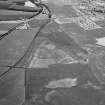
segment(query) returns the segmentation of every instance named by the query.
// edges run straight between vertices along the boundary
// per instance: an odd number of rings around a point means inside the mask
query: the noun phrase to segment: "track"
[[[11,70],[14,68],[21,68],[27,69],[23,67],[22,68],[21,64],[23,65],[23,62],[27,62],[25,61],[28,56],[29,58],[29,56],[33,49],[34,48],[36,39],[43,28],[50,22],[51,18],[51,12],[48,7],[44,4],[38,4],[42,7],[45,7],[48,11],[49,12],[48,16],[48,20],[43,24],[42,25],[39,29],[37,33],[35,35],[33,39],[29,45],[23,56],[21,57],[20,58],[13,66],[10,66],[6,65],[8,66],[3,66],[1,65],[0,67],[9,67],[9,69],[0,75],[0,79]],[[43,11],[41,10],[40,12],[31,17],[29,17],[31,18],[27,20],[21,23],[20,23],[11,29],[6,33],[0,36],[0,40],[1,40],[6,36],[10,34],[12,32],[16,30],[16,27],[22,24],[27,21],[27,22],[33,19],[33,17],[37,16],[38,15]],[[18,67],[16,66],[21,65]]]

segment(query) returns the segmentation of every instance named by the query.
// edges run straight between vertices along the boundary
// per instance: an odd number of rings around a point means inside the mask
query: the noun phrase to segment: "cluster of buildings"
[[[77,5],[78,11],[79,9],[82,15],[85,14],[83,15],[87,15],[92,16],[90,15],[95,16],[98,18],[99,15],[101,15],[101,17],[105,17],[105,2],[100,0],[89,0],[85,1],[87,0],[83,0]]]
[[[105,2],[100,0],[82,0],[76,5],[71,6],[73,7],[73,8],[76,12],[77,16],[78,15],[77,19],[78,17],[78,21],[76,21],[78,25],[86,30],[90,30],[99,28],[103,28],[95,23],[95,22],[104,20],[105,18]]]

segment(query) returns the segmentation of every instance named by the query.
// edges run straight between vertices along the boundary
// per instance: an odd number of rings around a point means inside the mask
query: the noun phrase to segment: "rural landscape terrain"
[[[30,1],[26,0],[7,0],[3,1],[1,0],[0,3],[0,105],[105,105],[105,1],[103,0],[42,0],[41,3],[34,4],[31,0]],[[36,10],[34,14],[34,9]],[[24,8],[24,11],[21,10]]]

